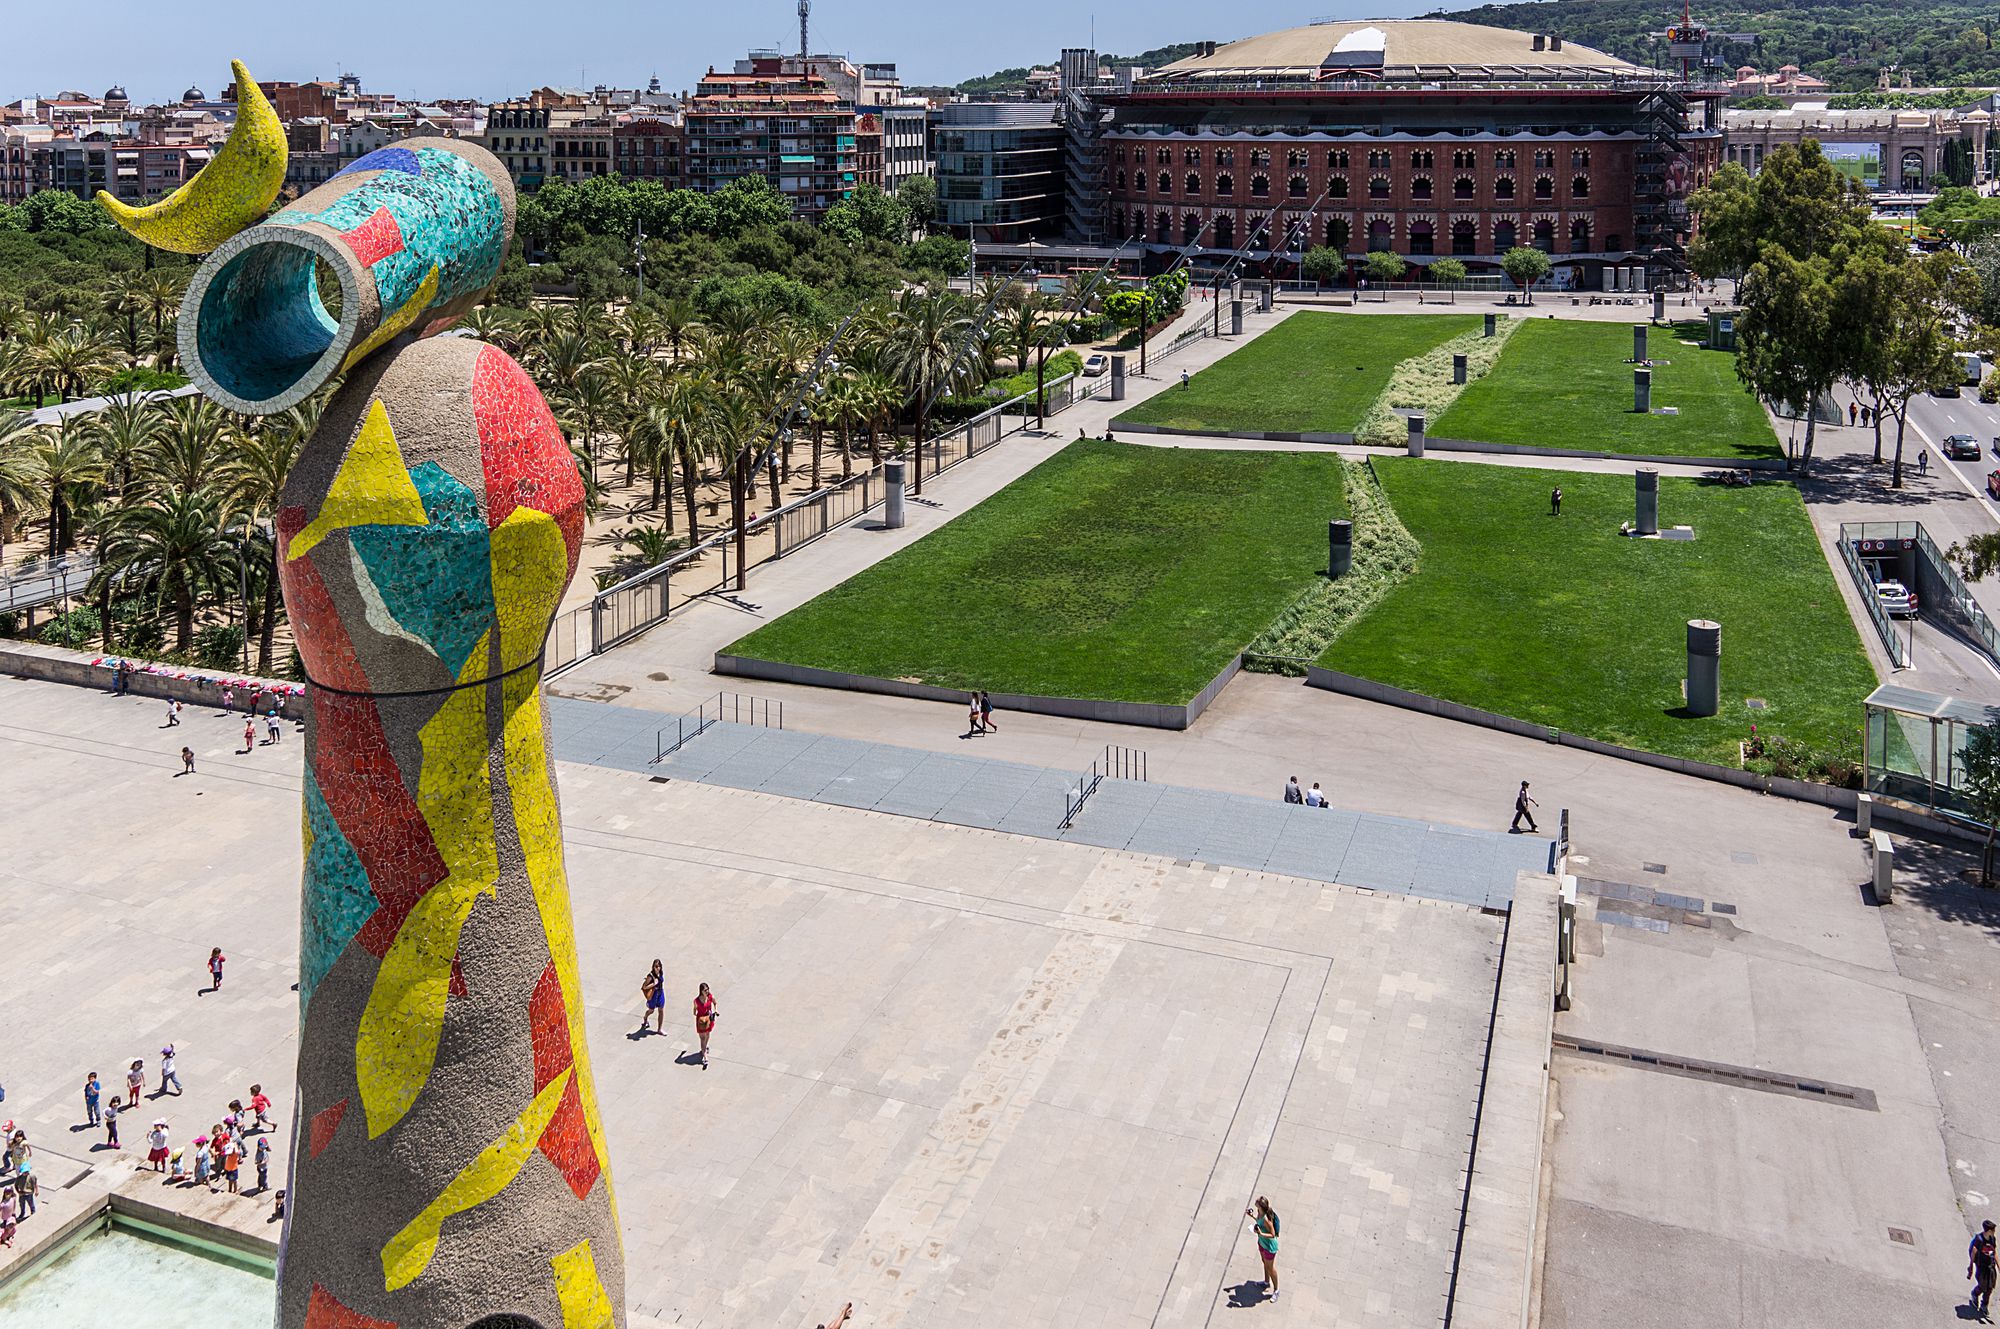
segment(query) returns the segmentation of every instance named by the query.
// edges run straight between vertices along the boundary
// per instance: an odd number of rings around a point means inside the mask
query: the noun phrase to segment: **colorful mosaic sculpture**
[[[581,550],[583,487],[569,448],[535,384],[504,352],[466,337],[421,338],[471,303],[496,274],[512,228],[513,196],[505,173],[484,150],[448,140],[414,140],[363,158],[295,206],[225,242],[190,288],[182,325],[185,361],[209,396],[238,410],[280,410],[339,372],[346,376],[288,477],[275,523],[280,577],[308,686],[297,1113],[278,1283],[282,1329],[609,1329],[623,1324],[623,1254],[584,1026],[541,673],[542,647]],[[313,277],[316,258],[340,281],[340,317],[327,313]]]
[[[288,147],[284,126],[259,85],[251,78],[241,60],[232,62],[238,112],[229,137],[210,162],[185,184],[155,204],[134,208],[101,189],[96,196],[100,205],[121,227],[154,248],[189,254],[205,254],[262,217],[279,195],[287,169]]]

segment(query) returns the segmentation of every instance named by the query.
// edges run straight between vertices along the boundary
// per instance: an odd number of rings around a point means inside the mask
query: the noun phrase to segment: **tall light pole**
[[[635,218],[635,235],[633,247],[637,285],[637,294],[634,302],[635,306],[643,303],[644,289],[643,260],[643,242],[646,237],[643,228],[643,218]]]

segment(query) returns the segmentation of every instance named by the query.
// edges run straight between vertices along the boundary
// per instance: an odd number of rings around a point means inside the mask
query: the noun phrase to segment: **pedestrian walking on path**
[[[177,774],[182,775],[195,773],[195,755],[190,747],[184,745],[181,751],[181,757],[183,764],[183,770]]]
[[[253,719],[246,719],[244,731],[244,737],[245,747],[242,751],[247,754],[253,751],[255,746],[255,727]]]
[[[1927,476],[1928,468],[1928,453],[1927,449],[1920,449],[1918,464],[1918,468],[1920,476]]]
[[[20,1164],[15,1183],[19,1198],[20,1215],[23,1220],[35,1213],[38,1206],[39,1181],[30,1164],[24,1161]]]
[[[166,727],[176,727],[180,724],[179,717],[180,705],[177,701],[170,699],[165,703],[166,719]]]
[[[843,1329],[853,1310],[853,1303],[849,1302],[844,1304],[836,1316],[817,1325],[815,1329]]]
[[[1851,428],[1856,424],[1859,410],[1858,402],[1851,400],[1849,404],[1848,410],[1850,425]]]
[[[268,1132],[274,1128],[268,1116],[271,1100],[262,1090],[261,1083],[253,1083],[250,1087],[250,1106],[254,1114],[256,1130]]]
[[[218,991],[222,985],[223,975],[223,969],[226,959],[219,946],[212,949],[208,962],[208,968],[212,977],[212,985],[209,991]]]
[[[254,1160],[257,1173],[257,1191],[260,1195],[269,1189],[268,1177],[269,1162],[271,1151],[268,1136],[260,1135],[255,1151]]]
[[[279,711],[274,704],[273,709],[267,714],[267,730],[269,743],[275,745],[281,742],[282,734],[282,729]]]
[[[1284,788],[1283,801],[1287,804],[1302,804],[1304,800],[1304,795],[1297,776],[1293,775],[1288,780]]]
[[[182,1093],[182,1087],[177,1075],[175,1046],[170,1043],[161,1048],[161,1063],[159,1087],[155,1097],[165,1095],[170,1084],[176,1097]]]
[[[102,1122],[107,1133],[106,1146],[114,1149],[121,1148],[118,1131],[117,1121],[122,1101],[115,1094],[103,1111]]]
[[[1991,1322],[1990,1305],[2000,1267],[1996,1262],[1996,1228],[1993,1220],[1986,1220],[1981,1229],[1971,1240],[1969,1247],[1969,1264],[1967,1277],[1975,1283],[1969,1305],[1981,1322]]]
[[[234,693],[233,688],[225,687],[222,694],[222,702],[223,712],[226,714],[232,711],[234,706]]]
[[[9,1247],[13,1245],[17,1229],[17,1212],[15,1194],[11,1189],[0,1190],[0,1247]]]
[[[963,737],[978,736],[984,732],[981,724],[978,692],[969,693],[968,704],[968,731]]]
[[[1265,1284],[1270,1299],[1276,1301],[1279,1295],[1276,1261],[1279,1247],[1280,1219],[1266,1197],[1258,1196],[1253,1207],[1245,1211],[1251,1222],[1263,1267]]]
[[[1510,833],[1518,833],[1523,819],[1528,822],[1528,830],[1532,833],[1539,833],[1531,809],[1539,804],[1529,794],[1530,782],[1523,780],[1520,785],[1514,804],[1514,817],[1510,827]]]
[[[720,1009],[707,983],[702,981],[692,1007],[700,1046],[700,1060],[702,1068],[707,1070],[709,1062],[709,1041]]]
[[[131,1063],[126,1076],[128,1087],[127,1100],[129,1104],[136,1106],[142,1095],[145,1082],[143,1059],[136,1059]]]
[[[664,1008],[665,1004],[663,962],[656,957],[642,982],[641,989],[645,1004],[639,1029],[640,1034],[645,1034],[649,1018],[653,1022],[655,1032],[663,1034]]]
[[[978,713],[981,726],[984,732],[997,732],[997,727],[992,721],[993,707],[992,699],[989,692],[982,690],[978,692]]]
[[[86,1115],[85,1127],[94,1127],[101,1124],[101,1112],[100,1105],[101,1089],[98,1073],[93,1071],[88,1073],[82,1088],[83,1099]]]

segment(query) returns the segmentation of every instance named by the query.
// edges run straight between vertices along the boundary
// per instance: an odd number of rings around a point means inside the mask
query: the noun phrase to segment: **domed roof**
[[[104,95],[103,100],[107,102],[118,101],[129,101],[125,88],[121,85],[113,85]]]
[[[200,102],[207,100],[205,93],[197,87],[192,86],[183,93],[182,100],[186,103]]]
[[[1640,67],[1596,49],[1522,31],[1439,19],[1383,19],[1319,23],[1260,35],[1217,46],[1212,54],[1201,54],[1172,63],[1155,72],[1155,78],[1184,79],[1301,75],[1344,68],[1379,70],[1458,69],[1475,74],[1482,68],[1592,71],[1599,74],[1638,73]]]

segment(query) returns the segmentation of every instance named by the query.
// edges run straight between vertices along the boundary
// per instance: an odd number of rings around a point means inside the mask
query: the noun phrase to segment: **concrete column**
[[[1407,449],[1409,457],[1420,457],[1424,456],[1426,419],[1423,414],[1415,413],[1407,417]]]
[[[1122,354],[1112,354],[1110,358],[1110,371],[1109,400],[1120,401],[1125,399],[1126,386],[1125,382],[1126,370],[1126,357]]]
[[[1498,315],[1488,312],[1484,317],[1484,326],[1483,337],[1491,338],[1497,335],[1497,327]]]
[[[1664,321],[1665,317],[1666,293],[1663,288],[1653,290],[1653,319],[1657,322]]]
[[[1634,369],[1634,413],[1650,413],[1651,370],[1643,366]]]
[[[1719,711],[1719,676],[1720,626],[1712,620],[1689,620],[1686,626],[1687,666],[1685,710],[1691,716],[1713,716]]]
[[[1893,903],[1894,894],[1893,883],[1894,854],[1892,841],[1886,833],[1874,830],[1869,836],[1873,858],[1873,891],[1877,905],[1887,905]]]
[[[1239,297],[1230,301],[1230,336],[1241,336],[1243,329],[1243,301]]]
[[[905,524],[906,463],[901,460],[890,460],[884,463],[884,475],[887,488],[885,506],[884,527],[890,529],[902,528]]]
[[[1258,290],[1258,312],[1267,313],[1272,310],[1274,302],[1274,283],[1268,280],[1260,283]]]
[[[1467,382],[1468,372],[1468,357],[1463,354],[1454,354],[1452,370],[1453,374],[1453,384],[1458,385],[1463,385]]]
[[[1641,469],[1635,471],[1636,491],[1636,529],[1638,534],[1648,536],[1658,534],[1658,473],[1655,469]]]
[[[1634,362],[1643,364],[1648,358],[1648,324],[1633,324],[1633,353],[1632,358]]]
[[[1328,576],[1333,579],[1343,575],[1350,569],[1352,557],[1352,523],[1347,520],[1331,520],[1329,524],[1329,555]]]
[[[1873,796],[1865,792],[1857,795],[1856,822],[1857,832],[1864,840],[1870,835],[1872,828],[1872,816],[1874,801]]]

